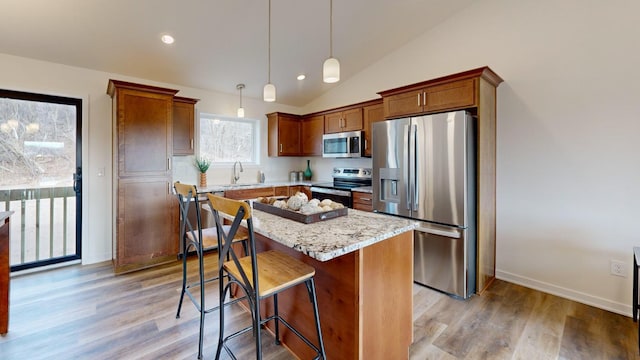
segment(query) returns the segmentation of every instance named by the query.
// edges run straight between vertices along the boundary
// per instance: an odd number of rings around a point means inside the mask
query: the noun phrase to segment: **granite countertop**
[[[254,231],[283,245],[292,248],[320,261],[327,261],[405,232],[411,231],[417,226],[417,222],[397,217],[362,211],[348,208],[348,215],[328,220],[310,224],[306,224],[287,219],[276,215],[253,209],[253,217]]]
[[[362,186],[364,187],[360,187],[352,188],[351,191],[356,192],[368,193],[372,194],[372,186]]]
[[[292,182],[290,181],[283,181],[279,182],[268,182],[262,183],[240,184],[232,184],[210,185],[206,187],[198,187],[198,192],[204,192],[202,193],[211,192],[223,192],[229,190],[251,189],[255,189],[276,186],[312,186],[315,182],[307,181]]]

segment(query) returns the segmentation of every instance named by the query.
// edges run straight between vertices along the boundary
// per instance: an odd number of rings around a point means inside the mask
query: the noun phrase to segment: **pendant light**
[[[340,81],[340,66],[339,62],[335,57],[334,59],[332,51],[333,45],[333,32],[332,17],[333,13],[332,6],[332,0],[330,0],[330,58],[326,59],[323,65],[323,81],[326,83],[334,83]]]
[[[235,87],[240,91],[240,100],[239,107],[237,110],[237,117],[240,118],[244,118],[245,115],[243,106],[242,105],[242,89],[244,89],[245,85],[243,84],[239,84]]]
[[[271,82],[270,74],[271,66],[271,0],[269,0],[268,27],[268,83],[264,86],[263,93],[263,100],[266,102],[274,102],[276,99],[276,90],[275,86]]]

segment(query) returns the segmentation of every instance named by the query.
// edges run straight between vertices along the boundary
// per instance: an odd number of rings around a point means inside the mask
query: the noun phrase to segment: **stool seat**
[[[315,269],[308,265],[290,256],[280,252],[271,250],[257,254],[258,272],[258,282],[259,286],[258,293],[260,298],[264,298],[287,288],[303,282],[311,278],[315,275]],[[253,274],[250,255],[239,259],[240,266],[244,269],[251,286],[253,286]],[[230,273],[235,279],[241,279],[242,275],[233,261],[228,261],[223,264],[224,269]]]
[[[217,227],[211,227],[202,229],[202,235],[203,239],[201,243],[204,250],[207,250],[213,248],[217,248],[218,242]],[[248,235],[245,229],[240,229],[236,235],[233,240],[234,243],[244,241],[248,239]],[[187,232],[186,237],[187,235],[188,240],[197,242],[199,236],[197,232]],[[222,225],[225,233],[229,231],[230,226],[226,225]]]

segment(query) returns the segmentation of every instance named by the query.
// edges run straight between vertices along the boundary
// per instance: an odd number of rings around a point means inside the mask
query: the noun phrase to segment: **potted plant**
[[[199,186],[202,187],[206,187],[207,185],[207,180],[206,173],[211,164],[211,163],[208,159],[204,158],[196,158],[195,160],[195,164],[198,169],[200,173],[199,182]]]

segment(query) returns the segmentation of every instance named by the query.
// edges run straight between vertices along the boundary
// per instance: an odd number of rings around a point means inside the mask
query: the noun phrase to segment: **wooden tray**
[[[290,210],[281,209],[268,204],[257,202],[253,202],[253,208],[262,211],[266,212],[292,220],[306,224],[318,222],[327,220],[342,216],[346,216],[348,212],[347,208],[336,209],[319,213],[311,214],[308,215]]]

